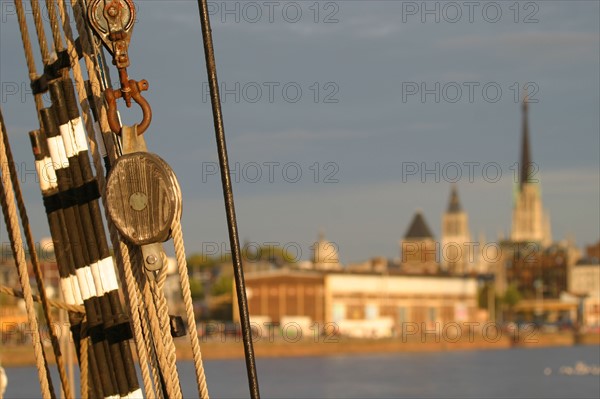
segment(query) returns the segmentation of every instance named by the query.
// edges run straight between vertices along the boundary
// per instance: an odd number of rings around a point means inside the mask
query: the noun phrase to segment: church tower
[[[401,256],[401,269],[404,273],[413,274],[437,274],[439,271],[439,266],[437,260],[438,248],[438,244],[435,240],[421,212],[417,211],[414,216],[410,225],[404,237],[400,242]]]
[[[471,239],[468,224],[468,218],[467,214],[462,208],[460,202],[456,185],[452,185],[449,202],[447,210],[442,217],[442,239],[441,258],[442,268],[452,274],[463,274],[469,272],[471,268],[469,262],[474,262],[474,259],[469,258],[473,256],[470,243]]]
[[[313,267],[318,270],[337,270],[341,269],[337,248],[337,245],[326,240],[323,232],[320,231],[318,241],[313,246],[313,258],[312,256]]]
[[[526,95],[522,104],[522,132],[521,155],[517,185],[513,207],[513,211],[511,241],[516,242],[534,242],[539,244],[543,247],[549,246],[552,242],[549,219],[547,213],[543,208],[540,190],[538,182],[539,174],[538,168],[531,160],[529,137],[528,116],[528,99]]]

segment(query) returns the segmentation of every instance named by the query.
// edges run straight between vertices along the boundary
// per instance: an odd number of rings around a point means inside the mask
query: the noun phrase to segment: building
[[[403,238],[400,243],[401,251],[401,255],[400,268],[403,273],[412,274],[438,274],[440,270],[438,260],[438,249],[439,243],[437,243],[424,218],[421,211],[417,211]]]
[[[581,325],[586,328],[600,329],[600,260],[597,256],[600,243],[587,247],[587,256],[579,260],[576,265],[571,268],[569,278],[569,292],[574,295],[581,298]]]
[[[562,293],[568,290],[567,280],[569,267],[568,256],[566,248],[558,245],[554,245],[544,249],[531,245],[514,245],[510,250],[512,256],[507,260],[506,275],[508,285],[514,285],[522,295],[524,299],[534,299],[541,296],[546,299],[559,299]]]
[[[533,242],[539,244],[543,247],[549,246],[552,242],[549,215],[543,207],[540,190],[538,168],[536,164],[531,161],[529,134],[528,117],[528,99],[526,95],[523,101],[522,106],[522,133],[521,156],[519,167],[519,178],[515,190],[515,194],[513,207],[511,241],[519,243],[526,242]]]
[[[471,255],[470,251],[471,245],[471,237],[468,225],[468,216],[461,206],[456,185],[452,185],[449,202],[447,210],[442,217],[442,245],[440,251],[441,266],[446,271],[452,274],[463,274],[472,271],[474,264],[474,259]]]
[[[541,248],[532,243],[524,244],[513,243],[512,247],[506,247],[510,256],[506,256],[506,286],[513,286],[518,290],[522,298],[513,309],[518,320],[534,321],[540,323],[551,323],[574,324],[578,318],[577,311],[579,299],[569,293],[569,286],[570,268],[569,249],[563,245],[555,244],[546,248]]]
[[[595,258],[596,259],[600,259],[600,239],[597,243],[586,247],[586,252],[588,260],[589,259]]]
[[[323,272],[285,269],[274,270],[245,273],[246,291],[251,317],[266,317],[273,322],[278,323],[286,316],[304,316],[321,323],[325,320],[325,281]],[[237,302],[234,298],[234,318],[239,318],[237,311]]]
[[[325,239],[324,233],[320,233],[317,242],[313,246],[313,257],[312,255],[313,268],[317,270],[337,270],[341,269],[338,253],[338,249],[336,244]]]
[[[19,281],[18,276],[17,269],[13,261],[5,261],[7,262],[2,261],[0,264],[0,285],[7,286],[13,288],[19,288]]]
[[[386,259],[385,257],[377,256],[363,262],[358,263],[348,264],[345,268],[346,272],[367,273],[373,272],[376,273],[384,273],[389,271],[387,270],[393,270],[398,266],[394,264],[392,260]]]
[[[480,262],[494,277],[496,294],[502,296],[510,285],[515,286],[526,300],[537,295],[542,295],[539,287],[534,287],[534,281],[544,281],[544,288],[546,297],[558,298],[560,294],[557,289],[566,289],[567,264],[562,259],[573,260],[572,254],[562,254],[554,257],[548,253],[556,253],[557,248],[547,251],[552,244],[552,240],[549,215],[543,207],[540,189],[538,167],[532,160],[529,132],[528,111],[528,99],[526,95],[522,104],[521,153],[513,195],[512,226],[509,238],[499,237],[498,242],[487,244],[490,249],[497,249],[497,254],[486,252]],[[560,280],[550,281],[556,278]]]
[[[388,336],[394,331],[400,332],[406,323],[417,323],[421,328],[434,329],[445,323],[471,322],[478,319],[477,296],[477,280],[470,277],[461,277],[418,275],[303,271],[284,269],[274,271],[250,273],[246,275],[246,285],[251,318],[280,323],[284,320],[308,318],[322,326],[332,322],[343,334],[359,336]],[[234,318],[239,319],[235,305]]]

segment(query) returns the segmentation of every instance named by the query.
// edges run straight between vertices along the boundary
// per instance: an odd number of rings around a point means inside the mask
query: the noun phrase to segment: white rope
[[[178,268],[187,318],[188,330],[192,349],[199,394],[201,398],[208,399],[209,397],[205,374],[195,320],[188,273],[182,230],[180,221],[176,221],[172,226],[172,230]]]
[[[21,236],[21,231],[19,225],[12,183],[10,179],[10,174],[4,141],[4,129],[0,111],[0,133],[3,137],[0,141],[0,161],[2,189],[0,193],[1,203],[5,221],[16,263],[19,279],[24,296],[29,325],[32,335],[32,341],[41,389],[43,397],[48,398],[54,398],[55,394],[49,389],[51,384],[43,351],[36,313],[28,274],[23,242]]]

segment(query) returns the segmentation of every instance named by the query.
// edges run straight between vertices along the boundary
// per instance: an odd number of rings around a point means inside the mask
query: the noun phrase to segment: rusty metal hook
[[[152,119],[152,111],[150,106],[146,99],[142,96],[141,92],[147,90],[149,86],[148,82],[145,79],[138,82],[132,79],[129,83],[131,98],[139,105],[142,110],[143,116],[142,120],[138,125],[137,131],[139,136],[146,131],[150,124]],[[123,97],[122,91],[108,88],[104,92],[108,107],[107,116],[109,125],[112,131],[118,134],[121,130],[121,126],[118,118],[116,102],[117,99]]]

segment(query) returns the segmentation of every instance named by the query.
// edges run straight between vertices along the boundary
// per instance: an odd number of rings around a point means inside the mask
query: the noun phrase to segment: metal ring
[[[143,115],[142,120],[138,125],[137,131],[139,136],[146,131],[150,124],[152,119],[152,111],[150,106],[146,99],[141,95],[141,91],[147,90],[149,86],[147,80],[142,80],[139,82],[130,79],[131,97],[141,107]],[[120,133],[121,129],[117,112],[116,100],[122,97],[122,93],[108,88],[104,92],[108,107],[107,116],[109,125],[112,131],[118,134]]]

